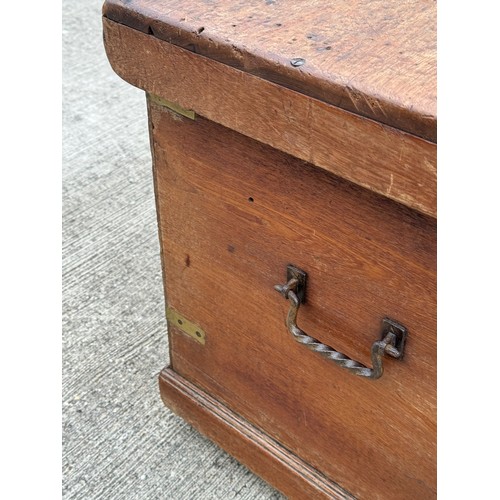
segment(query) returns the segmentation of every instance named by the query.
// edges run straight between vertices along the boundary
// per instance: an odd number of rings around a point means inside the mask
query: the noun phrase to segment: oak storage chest
[[[165,404],[290,498],[428,499],[436,496],[436,124],[435,2],[429,1],[295,1],[107,0],[103,7],[104,41],[110,64],[122,79],[146,91],[163,270],[171,364],[160,374],[160,392]]]

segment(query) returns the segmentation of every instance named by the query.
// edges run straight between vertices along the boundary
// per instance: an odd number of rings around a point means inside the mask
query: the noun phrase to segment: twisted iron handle
[[[407,329],[395,321],[384,317],[383,324],[382,339],[374,342],[371,348],[372,369],[352,359],[308,335],[297,326],[297,315],[300,304],[303,300],[299,299],[298,292],[299,285],[305,286],[305,273],[299,270],[304,275],[302,284],[297,277],[293,277],[284,285],[275,285],[275,289],[290,301],[290,308],[287,315],[286,323],[288,330],[293,336],[295,340],[342,367],[347,369],[356,375],[376,379],[380,378],[383,373],[383,355],[387,354],[397,359],[401,359],[403,355]]]

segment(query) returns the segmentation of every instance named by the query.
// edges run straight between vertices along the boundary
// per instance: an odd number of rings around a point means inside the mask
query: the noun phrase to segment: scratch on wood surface
[[[424,159],[424,165],[426,169],[433,173],[436,178],[437,176],[437,170],[436,165],[425,158]]]
[[[307,144],[309,148],[309,163],[315,163],[315,157],[314,153],[316,148],[312,144],[313,137],[312,130],[312,126],[314,122],[313,119],[313,111],[312,100],[309,100],[307,108],[307,123],[309,124],[308,129]]]
[[[399,162],[401,162],[402,158],[405,145],[404,141],[402,141],[401,144],[400,154],[399,158]]]
[[[288,103],[286,102],[287,98],[285,97],[284,96],[281,100],[281,108],[282,106],[283,115],[289,124],[293,123],[292,122],[292,120],[290,118],[289,109],[291,108],[291,104],[289,101]]]
[[[394,177],[392,173],[390,175],[390,184],[387,190],[386,194],[390,194],[391,191],[393,186],[393,181],[394,181],[393,177]]]
[[[349,98],[353,105],[354,105],[355,109],[359,111],[358,104],[357,106],[357,101],[359,98],[359,97],[355,90],[353,89],[348,85],[345,87],[345,91],[346,91]]]
[[[388,116],[386,112],[384,107],[383,107],[378,99],[376,99],[373,101],[375,105],[379,108],[382,114],[386,117]]]
[[[361,94],[362,97],[372,113],[374,112],[374,102],[367,96],[363,94]]]

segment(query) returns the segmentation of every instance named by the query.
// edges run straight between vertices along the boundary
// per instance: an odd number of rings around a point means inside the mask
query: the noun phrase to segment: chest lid
[[[164,78],[145,67],[132,78],[126,69],[127,51],[139,49],[121,44],[121,54],[111,47],[109,21],[125,26],[174,47],[183,49],[230,69],[238,70],[233,76],[243,73],[247,78],[234,77],[230,88],[238,86],[241,95],[261,81],[263,90],[256,105],[269,108],[268,122],[273,122],[275,107],[280,105],[292,128],[297,117],[305,124],[319,114],[323,104],[357,117],[369,118],[372,129],[364,135],[357,130],[358,122],[354,125],[333,120],[330,127],[349,129],[346,134],[361,134],[362,140],[343,140],[343,147],[354,149],[366,156],[359,166],[324,166],[328,161],[301,144],[296,148],[306,152],[301,155],[285,143],[307,141],[286,130],[278,131],[282,141],[272,145],[430,215],[435,215],[436,79],[436,6],[433,0],[333,0],[230,0],[213,2],[204,0],[106,0],[104,6],[106,49],[115,71],[130,82],[150,92],[159,89],[146,80]],[[236,113],[237,109],[226,109],[223,102],[228,88],[218,65],[207,67],[206,72],[198,75],[219,82],[220,95],[213,95],[214,89],[206,84],[204,99],[217,100],[217,107],[225,108],[220,113]],[[370,158],[383,152],[374,150],[374,142],[384,143],[383,135],[387,143],[398,143],[393,152],[385,155],[389,167],[369,166]],[[187,108],[237,130],[236,126],[221,119],[214,110],[213,117],[196,109],[196,99],[203,90],[202,86],[192,92],[193,104],[185,103]],[[338,165],[345,156],[334,141],[331,145],[332,163]],[[278,104],[271,91],[276,85],[290,92]],[[156,66],[168,65],[173,59],[163,58],[158,50]],[[243,127],[241,132],[260,140],[259,135]],[[178,63],[163,71],[182,71]],[[183,84],[193,87],[187,74]],[[171,80],[162,82],[171,88],[176,83]],[[321,127],[329,127],[329,121],[323,121]],[[173,101],[183,104],[181,96]],[[273,132],[265,131],[262,136],[267,137]],[[139,36],[132,44],[142,43]]]

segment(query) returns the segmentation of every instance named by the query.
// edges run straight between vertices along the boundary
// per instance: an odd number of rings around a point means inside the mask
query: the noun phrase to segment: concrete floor
[[[168,361],[166,327],[145,104],[143,93],[122,81],[111,71],[102,46],[100,0],[87,2],[67,1],[63,3],[63,124],[64,128],[63,163],[63,309],[63,498],[68,499],[281,499],[281,495],[164,407],[160,400],[157,385],[157,374]]]

